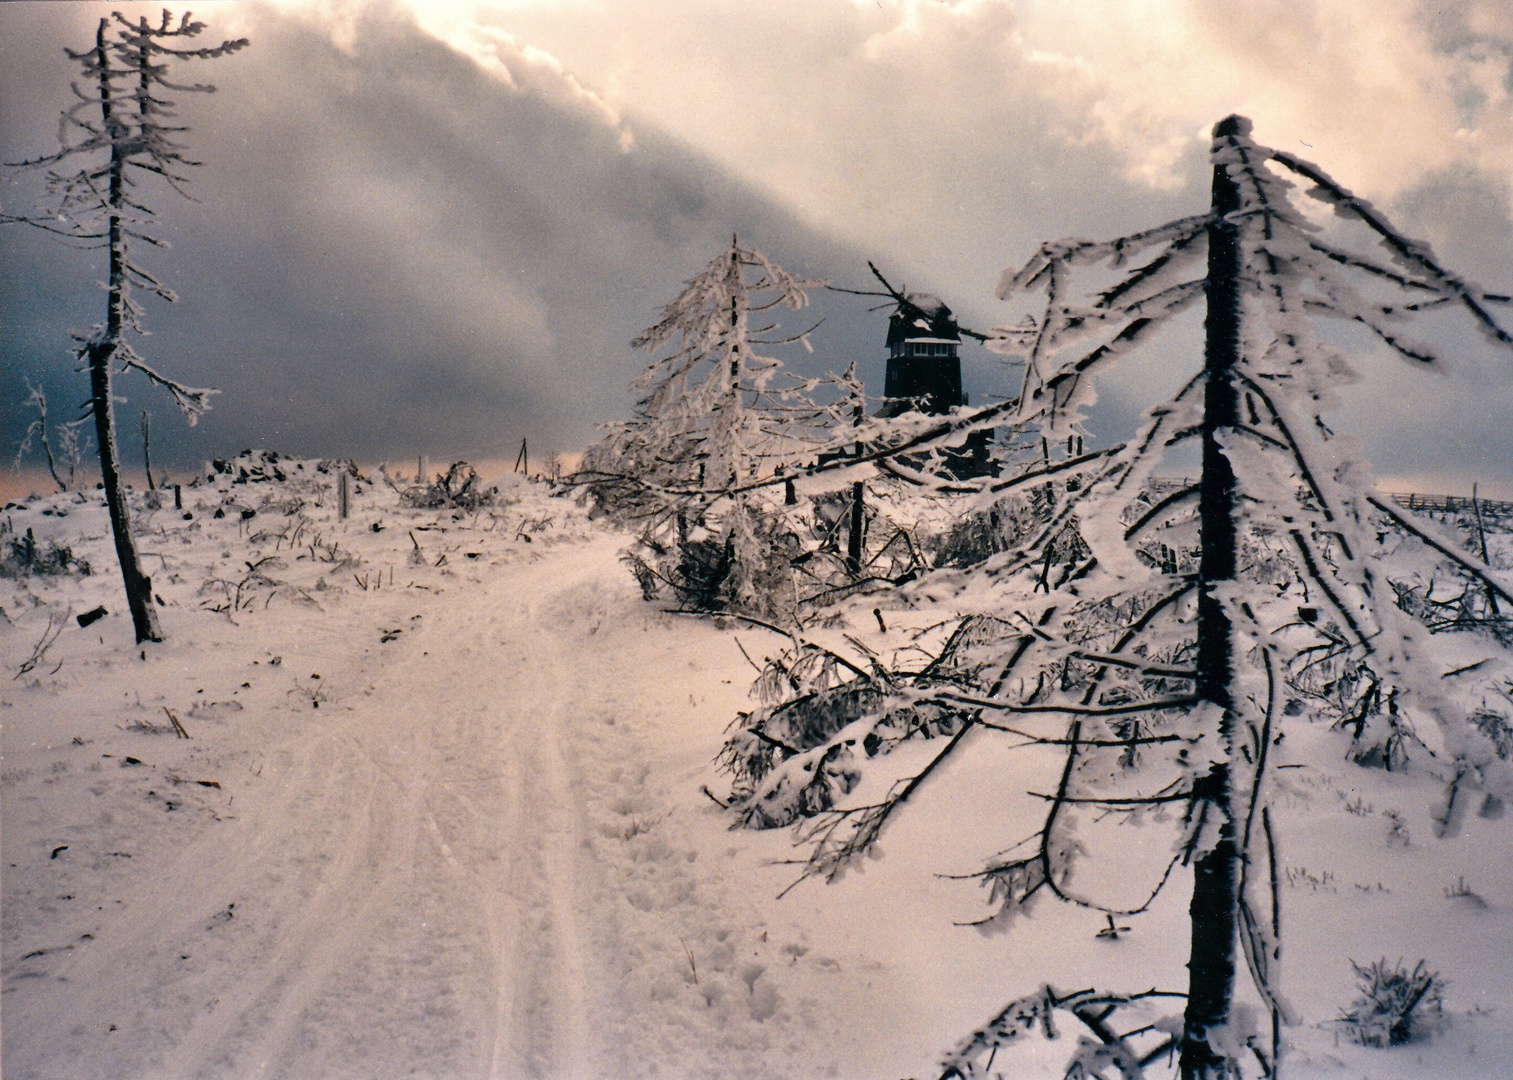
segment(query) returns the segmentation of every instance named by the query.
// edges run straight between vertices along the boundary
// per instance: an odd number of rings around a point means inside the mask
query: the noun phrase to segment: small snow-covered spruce
[[[15,164],[19,170],[44,170],[44,193],[38,210],[28,214],[0,213],[0,222],[26,224],[89,247],[108,250],[107,318],[87,335],[76,335],[77,355],[89,371],[91,390],[88,409],[94,420],[105,494],[137,642],[162,640],[149,578],[143,573],[131,531],[119,463],[114,414],[114,375],[133,369],[169,393],[191,425],[209,408],[212,390],[190,387],[153,369],[131,345],[129,335],[143,333],[142,310],[133,294],[137,289],[171,302],[175,294],[132,255],[134,240],[162,249],[168,245],[151,230],[155,215],[145,201],[139,183],[154,176],[186,198],[187,168],[194,165],[179,137],[187,128],[175,123],[174,103],[162,91],[211,92],[211,85],[173,83],[168,76],[175,61],[219,58],[247,46],[246,39],[228,40],[211,47],[185,46],[206,28],[187,13],[176,22],[166,9],[156,25],[144,15],[133,21],[118,12],[99,20],[92,48],[64,51],[79,64],[82,78],[71,85],[75,102],[61,114],[57,151]]]
[[[764,773],[758,797],[799,789],[822,761],[849,791],[867,737],[882,719],[906,710],[955,710],[955,731],[923,768],[870,806],[846,806],[840,796],[802,827],[811,847],[806,873],[832,878],[874,845],[884,825],[946,761],[991,731],[1065,752],[1039,831],[979,873],[998,911],[983,923],[1003,926],[1044,894],[1114,916],[1140,914],[1186,866],[1193,878],[1187,1004],[1170,1040],[1185,1080],[1276,1074],[1288,1009],[1278,987],[1281,946],[1275,842],[1266,771],[1294,699],[1355,728],[1357,761],[1372,762],[1372,738],[1389,761],[1412,741],[1413,724],[1438,726],[1442,753],[1428,764],[1448,781],[1437,831],[1448,834],[1478,788],[1506,800],[1513,782],[1481,715],[1510,671],[1504,649],[1487,639],[1479,662],[1444,671],[1426,626],[1399,608],[1392,581],[1453,566],[1503,603],[1513,603],[1511,587],[1449,534],[1376,494],[1354,452],[1321,418],[1350,367],[1314,337],[1312,321],[1323,316],[1355,322],[1415,367],[1441,363],[1400,328],[1415,310],[1458,307],[1500,348],[1513,343],[1491,308],[1501,302],[1441,268],[1425,245],[1401,237],[1380,213],[1310,164],[1253,143],[1246,120],[1233,116],[1215,127],[1210,212],[1106,243],[1073,239],[1045,245],[1021,271],[1005,273],[999,295],[1044,288],[1043,317],[999,337],[1027,355],[1020,398],[956,422],[957,429],[986,419],[1039,431],[1048,451],[1076,432],[1095,377],[1185,309],[1206,305],[1204,367],[1126,443],[1088,454],[1068,453],[979,488],[984,498],[1028,482],[1067,481],[1048,515],[975,569],[974,686],[947,666],[895,684],[879,708]],[[1173,849],[1134,895],[1117,898],[1082,863],[1077,830],[1104,819],[1166,822]],[[1391,253],[1388,261],[1346,249],[1293,208],[1284,171],[1302,177],[1347,225],[1363,226]],[[1074,1061],[1081,1075],[1140,1077],[1153,1049],[1134,1046],[1152,1027],[1116,1028],[1113,1009],[1102,1013],[1107,1059]],[[1151,477],[1170,447],[1196,443],[1202,456],[1199,482],[1164,489]],[[1272,1026],[1268,1035],[1244,1030],[1235,1005],[1237,967],[1243,963]],[[981,1077],[998,1042],[973,1037],[945,1063],[945,1075]],[[1072,271],[1103,262],[1123,276],[1084,303],[1073,298]]]
[[[783,496],[784,478],[811,463],[830,441],[827,433],[848,393],[859,388],[853,374],[806,380],[783,371],[781,361],[762,352],[770,346],[807,342],[808,331],[785,336],[767,313],[783,307],[798,311],[808,305],[805,286],[756,250],[732,240],[665,308],[660,319],[631,342],[637,348],[663,352],[633,384],[639,396],[633,420],[612,427],[607,437],[589,450],[576,477],[604,511],[640,529],[639,542],[627,558],[649,596],[668,586],[685,606],[698,610],[733,609],[789,619],[804,596],[793,569],[815,527],[809,508]]]
[[[1401,1045],[1423,1037],[1436,1028],[1442,1017],[1442,1001],[1445,982],[1438,973],[1427,969],[1425,961],[1420,960],[1410,971],[1401,962],[1390,966],[1385,958],[1364,966],[1351,962],[1357,978],[1358,997],[1348,1009],[1343,1010],[1336,1023],[1356,1042],[1363,1046],[1382,1047]]]
[[[777,328],[773,324],[753,330],[751,318],[783,305],[798,311],[809,304],[803,285],[754,249],[742,248],[734,238],[665,308],[659,320],[632,340],[632,347],[654,351],[670,346],[666,355],[654,360],[632,385],[638,396],[633,420],[610,427],[609,436],[591,448],[579,477],[592,483],[597,499],[630,501],[629,514],[660,511],[669,496],[714,496],[752,476],[759,460],[773,452],[772,433],[761,424],[765,407],[793,402],[789,388],[772,386],[782,362],[759,354],[756,346],[775,343],[760,336]],[[639,495],[654,504],[649,511],[634,502]]]

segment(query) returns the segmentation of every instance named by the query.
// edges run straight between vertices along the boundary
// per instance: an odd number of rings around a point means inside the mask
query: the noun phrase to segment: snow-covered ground
[[[1115,940],[1097,937],[1102,917],[1045,902],[993,937],[957,925],[983,916],[983,895],[963,875],[1028,832],[1058,758],[1038,750],[1011,751],[989,738],[931,781],[883,837],[883,858],[829,886],[810,881],[777,898],[797,875],[792,833],[730,831],[712,761],[754,675],[747,661],[782,647],[765,630],[671,615],[644,600],[617,556],[626,542],[540,483],[505,483],[503,504],[474,514],[402,509],[390,488],[360,484],[350,520],[336,519],[333,473],[285,461],[282,481],[185,487],[183,509],[140,510],[141,542],[162,606],[165,644],[134,648],[100,503],[58,495],[6,508],[6,536],[67,543],[94,573],[0,580],[3,861],[3,1073],[5,1078],[754,1077],[927,1077],[941,1052],[1007,1002],[1048,981],[1062,989],[1184,987],[1186,882],[1180,881]],[[1281,747],[1284,988],[1299,1017],[1285,1069],[1293,1077],[1501,1077],[1513,1074],[1513,822],[1472,816],[1458,838],[1434,839],[1429,814],[1441,787],[1424,772],[1388,773],[1348,764],[1340,734],[1306,727]],[[1447,979],[1445,1025],[1429,1041],[1384,1051],[1353,1046],[1331,1022],[1356,993],[1349,960],[1424,960]],[[1140,852],[1167,852],[1173,835],[1156,820],[1086,838],[1119,857],[1102,887],[1143,891]],[[999,1058],[1005,1076],[1058,1076],[1073,1030]],[[892,598],[887,631],[858,619],[851,631],[882,652],[898,628],[934,617]],[[888,760],[894,775],[922,762],[930,747],[905,745]],[[70,618],[42,658],[19,676],[48,625]],[[111,614],[84,629],[71,617],[102,603]]]

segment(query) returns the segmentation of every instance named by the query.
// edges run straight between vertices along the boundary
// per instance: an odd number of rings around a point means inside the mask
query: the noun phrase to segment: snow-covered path
[[[882,855],[835,884],[794,883],[792,833],[729,831],[730,817],[703,793],[728,720],[749,705],[750,665],[782,642],[746,625],[674,616],[645,601],[617,557],[624,542],[565,501],[522,483],[488,517],[405,510],[370,493],[351,521],[336,521],[328,506],[223,483],[173,515],[143,516],[169,641],[135,649],[109,574],[2,583],[0,667],[16,673],[48,626],[65,626],[42,665],[0,683],[1,1072],[7,1080],[328,1080],[642,1080],[930,1077],[938,1053],[1014,997],[1042,985],[1180,985],[1186,889],[1173,889],[1113,942],[1096,913],[1047,904],[995,937],[964,928],[986,910],[969,873],[1023,828],[1056,761],[988,742],[944,771],[887,833]],[[1475,817],[1458,840],[1435,841],[1426,824],[1434,786],[1417,775],[1364,770],[1343,761],[1322,726],[1290,738],[1281,811],[1292,997],[1308,1018],[1289,1058],[1294,1076],[1485,1077],[1513,1054],[1502,1002],[1513,945],[1506,821]],[[1431,1043],[1389,1053],[1341,1044],[1330,1021],[1351,992],[1350,960],[1424,956],[1451,979],[1453,1023]],[[58,496],[10,510],[20,529],[53,530],[103,566],[110,556],[100,506]],[[1035,1040],[1015,1050],[1018,1076],[1061,1076],[1067,1043]],[[934,746],[916,742],[888,759],[901,776],[924,765]],[[1114,836],[1126,849],[1169,842],[1156,822]],[[102,602],[113,614],[86,630],[65,616]],[[851,625],[859,641],[884,646],[886,632]],[[175,738],[168,711],[193,738]]]
[[[583,1077],[599,1074],[581,997],[593,980],[578,928],[604,893],[589,884],[594,868],[581,847],[582,803],[564,761],[564,722],[603,689],[592,684],[596,667],[570,663],[582,628],[555,618],[556,606],[602,564],[559,554],[561,575],[527,565],[432,604],[399,649],[385,652],[358,704],[331,725],[304,727],[268,755],[267,783],[228,820],[202,832],[156,868],[144,864],[85,948],[49,974],[42,990],[6,1002],[10,1050],[31,1046],[49,1058],[71,1045],[74,1076],[113,1074],[139,1052],[138,1075],[276,1077],[399,1074]],[[121,1039],[79,1038],[115,1025]],[[32,1071],[11,1054],[18,1075]]]
[[[297,478],[262,488],[230,477],[186,491],[183,512],[138,511],[169,640],[135,648],[110,574],[23,579],[0,594],[0,663],[15,674],[42,635],[63,626],[43,664],[0,685],[1,990],[4,1076],[35,1078],[513,1078],[851,1076],[870,1072],[866,1062],[920,1042],[900,1027],[891,1041],[850,1019],[917,1016],[928,986],[882,979],[909,914],[863,923],[819,889],[775,902],[792,877],[789,837],[729,834],[729,819],[703,792],[728,719],[749,703],[746,649],[765,650],[760,636],[668,614],[646,602],[618,559],[626,539],[589,522],[578,506],[522,480],[485,514],[406,510],[383,488],[361,491],[351,521],[334,516],[329,474],[295,462]],[[7,507],[7,526],[59,538],[101,566],[111,558],[103,511],[93,500],[62,496]],[[112,612],[85,630],[69,617],[100,603]]]
[[[618,735],[604,704],[647,693],[655,675],[594,644],[610,609],[636,610],[612,554],[619,541],[604,536],[481,575],[477,585],[437,597],[396,591],[368,611],[375,623],[405,631],[381,650],[352,648],[342,632],[313,625],[307,646],[325,670],[310,697],[328,706],[260,752],[256,781],[169,851],[135,859],[97,909],[69,918],[81,947],[41,951],[32,965],[57,957],[6,997],[6,1075],[233,1077],[441,1076],[586,1078],[607,1075],[604,1033],[620,1028],[603,950],[620,944],[621,884],[589,838],[590,808],[624,799],[617,781],[636,775],[638,744],[626,725]]]

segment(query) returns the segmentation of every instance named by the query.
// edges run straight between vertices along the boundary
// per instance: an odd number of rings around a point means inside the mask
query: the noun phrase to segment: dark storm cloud
[[[263,10],[250,19],[251,49],[195,73],[220,87],[214,96],[182,96],[196,169],[192,188],[197,204],[154,192],[172,251],[143,255],[182,295],[176,306],[150,302],[143,352],[180,379],[223,391],[196,433],[159,421],[154,435],[182,460],[258,444],[301,454],[347,454],[367,459],[417,452],[498,456],[527,434],[537,447],[573,449],[592,439],[595,424],[625,414],[627,382],[645,361],[625,343],[735,231],[801,272],[845,272],[861,262],[656,131],[638,130],[633,143],[602,115],[520,77],[511,88],[393,13],[364,13],[344,48],[307,23]],[[83,397],[82,381],[68,372],[66,328],[87,328],[101,316],[101,254],[70,251],[42,235],[12,226],[0,231],[0,305],[5,319],[3,427],[20,435],[22,379],[44,382],[57,406]],[[70,71],[55,51],[88,40],[92,17],[75,11],[20,11],[0,10],[10,42],[3,53],[6,158],[49,150]],[[855,335],[871,335],[858,303],[839,305],[821,336],[836,367],[857,354]],[[161,418],[171,405],[131,378],[129,416],[145,403]],[[8,209],[27,186],[7,189]]]
[[[179,378],[224,390],[201,430],[154,425],[189,460],[250,445],[363,457],[507,453],[528,433],[534,447],[578,448],[629,406],[625,384],[643,362],[625,343],[735,231],[793,270],[866,286],[864,254],[908,286],[938,292],[974,327],[1014,322],[1038,297],[1002,305],[991,294],[1001,269],[1024,262],[1038,241],[1068,234],[1107,238],[1201,210],[1207,200],[1206,126],[1234,107],[1256,117],[1261,137],[1311,156],[1433,245],[1446,263],[1493,289],[1513,290],[1509,100],[1503,95],[1513,24],[1496,0],[1462,0],[1424,36],[1419,4],[1310,6],[1299,20],[1278,0],[1238,7],[1118,0],[1093,5],[769,3],[414,4],[423,32],[395,8],[355,1],[292,14],[228,4],[208,9],[211,31],[250,35],[252,48],[202,70],[221,93],[187,101],[199,204],[156,195],[174,251],[146,256],[183,295],[178,306],[150,305],[145,351]],[[1513,443],[1500,435],[1513,405],[1513,365],[1462,322],[1443,320],[1419,333],[1440,342],[1455,371],[1449,379],[1406,370],[1370,342],[1341,339],[1363,374],[1342,413],[1380,469],[1402,476],[1497,479],[1513,495]],[[56,404],[83,396],[68,367],[66,330],[100,318],[99,260],[9,227],[0,231],[0,434],[22,429],[23,378],[44,379]],[[100,7],[0,4],[0,151],[6,159],[49,149],[70,74],[60,46],[86,43]],[[1202,342],[1196,317],[1101,385],[1093,432],[1122,437],[1152,398],[1192,371]],[[817,294],[816,368],[839,369],[856,358],[874,392],[881,382],[880,318],[858,301]],[[974,401],[1015,389],[1001,365],[973,351],[965,367]],[[161,416],[169,404],[130,380],[130,415],[145,401]]]

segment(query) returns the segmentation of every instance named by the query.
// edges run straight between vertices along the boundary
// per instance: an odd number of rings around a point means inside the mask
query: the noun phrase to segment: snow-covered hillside
[[[1043,985],[1183,989],[1187,886],[1182,882],[1111,938],[1100,915],[1044,902],[993,937],[957,925],[983,916],[982,893],[961,876],[1035,825],[1035,792],[1055,783],[1056,753],[989,743],[939,774],[882,838],[883,858],[829,886],[811,880],[777,898],[798,874],[791,832],[732,831],[712,762],[737,711],[750,708],[751,663],[785,645],[763,628],[672,615],[645,601],[618,556],[626,542],[542,482],[505,482],[499,504],[474,512],[404,509],[390,486],[357,483],[351,518],[338,520],[332,467],[251,457],[152,509],[138,492],[138,528],[168,641],[133,648],[102,505],[93,493],[28,499],[3,510],[4,541],[66,546],[93,571],[0,578],[3,865],[3,1074],[8,1078],[876,1077],[930,1076],[940,1053],[1010,1000]],[[1472,817],[1457,838],[1434,840],[1429,815],[1442,786],[1423,770],[1387,773],[1346,762],[1344,735],[1313,725],[1280,747],[1284,991],[1298,1016],[1285,1069],[1294,1077],[1499,1077],[1513,1072],[1513,828],[1506,817]],[[1446,980],[1443,1024],[1425,1041],[1387,1050],[1356,1047],[1332,1023],[1356,994],[1351,963],[1426,959]],[[942,615],[923,591],[862,604],[844,630],[881,654]],[[1156,816],[1086,840],[1124,854],[1132,894],[1142,891],[1138,855],[1172,843]],[[1071,1030],[999,1057],[1004,1076],[1059,1076]],[[855,796],[924,761],[928,746],[903,744]],[[84,628],[74,617],[102,604],[110,614]]]

